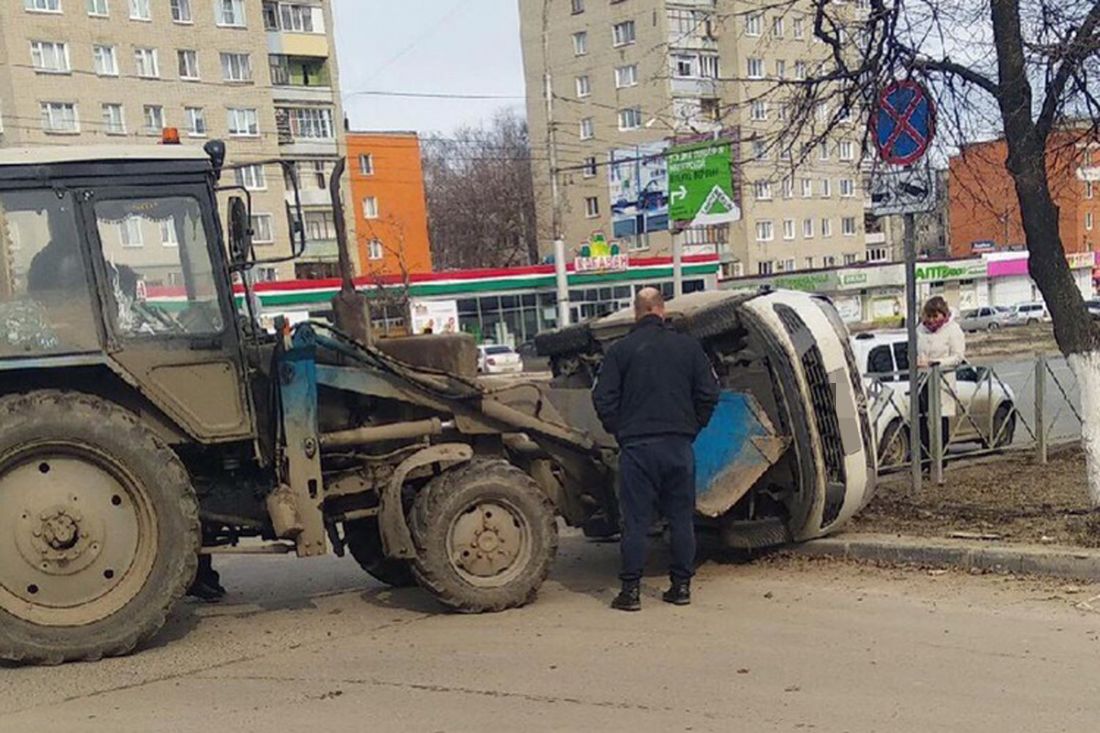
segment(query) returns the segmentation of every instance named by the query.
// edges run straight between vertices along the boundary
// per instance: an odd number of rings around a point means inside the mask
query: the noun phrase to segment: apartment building
[[[351,201],[355,211],[355,226],[360,272],[368,276],[393,276],[402,277],[415,273],[426,273],[432,270],[425,192],[419,140],[415,132],[352,132],[346,135],[351,178]]]
[[[335,273],[335,235],[327,183],[334,163],[344,146],[330,6],[319,0],[276,2],[254,0],[13,0],[0,5],[0,146],[128,144],[159,144],[164,127],[178,128],[182,143],[200,145],[215,137],[226,141],[232,174],[222,181],[247,188],[251,197],[255,248],[260,258],[286,256],[291,250],[290,177],[276,161],[293,162],[300,182],[307,245],[302,262],[256,268],[258,279],[323,276]]]
[[[835,132],[809,150],[787,139],[789,82],[805,79],[827,55],[826,46],[813,39],[811,7],[742,0],[552,0],[520,3],[529,124],[534,151],[533,170],[541,205],[540,216],[552,219],[551,158],[557,162],[562,230],[568,248],[575,248],[597,230],[624,243],[628,252],[649,256],[669,255],[673,237],[680,237],[686,254],[720,253],[725,275],[769,274],[865,262],[864,209],[859,157],[862,121],[857,114],[824,104],[814,111],[821,130],[837,120]],[[608,180],[609,156],[652,167],[651,187],[660,173],[656,164],[670,144],[713,138],[732,140],[734,190],[741,212],[740,221],[670,231],[667,217],[640,217],[633,233],[614,220],[623,207]],[[659,205],[668,188],[648,200]]]
[[[1005,166],[1008,152],[1005,140],[1001,139],[966,144],[949,162],[948,192],[950,217],[950,251],[952,256],[963,257],[1000,250],[1017,250],[1025,248],[1026,243],[1015,185]],[[1079,130],[1070,125],[1051,134],[1046,155],[1048,183],[1059,213],[1059,230],[1064,249],[1068,254],[1100,251],[1100,144],[1087,123]]]

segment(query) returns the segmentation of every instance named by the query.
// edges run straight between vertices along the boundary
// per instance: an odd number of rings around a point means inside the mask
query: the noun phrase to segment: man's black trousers
[[[642,578],[647,554],[647,536],[653,520],[653,509],[658,508],[667,521],[670,529],[672,558],[668,572],[673,580],[688,580],[694,573],[695,542],[694,527],[694,455],[691,438],[683,435],[664,435],[630,439],[621,444],[619,457],[620,479],[620,500],[622,529],[621,546],[622,564],[621,581],[636,581]]]

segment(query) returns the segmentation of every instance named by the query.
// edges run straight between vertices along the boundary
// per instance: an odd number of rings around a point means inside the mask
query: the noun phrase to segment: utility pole
[[[921,440],[920,419],[919,374],[917,362],[918,349],[917,344],[917,324],[919,319],[916,276],[916,250],[914,213],[904,213],[904,236],[906,299],[906,322],[908,347],[909,417],[909,438],[911,469],[911,487],[914,495],[919,494],[921,488],[923,451]],[[938,385],[931,385],[929,389],[938,389]]]
[[[553,106],[553,83],[549,60],[550,46],[549,34],[550,24],[550,0],[543,0],[542,21],[542,45],[544,72],[544,93],[547,122],[547,141],[552,207],[552,234],[554,242],[554,259],[556,279],[558,317],[557,322],[558,329],[568,326],[570,321],[570,309],[565,247],[562,230],[561,194],[559,185],[556,140],[556,131]]]

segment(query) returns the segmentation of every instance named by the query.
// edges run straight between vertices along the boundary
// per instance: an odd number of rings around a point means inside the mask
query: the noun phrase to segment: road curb
[[[1083,580],[1100,581],[1100,550],[1060,546],[1008,545],[985,542],[871,534],[849,534],[809,541],[790,548],[796,554],[813,557],[829,557],[869,561],[921,565],[1047,576]]]

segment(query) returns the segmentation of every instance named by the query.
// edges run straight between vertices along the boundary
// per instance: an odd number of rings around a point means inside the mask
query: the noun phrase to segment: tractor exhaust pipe
[[[453,422],[443,423],[438,417],[424,420],[396,423],[385,425],[363,427],[322,434],[320,440],[322,450],[358,446],[385,441],[409,439],[441,434],[445,427],[453,427]]]

